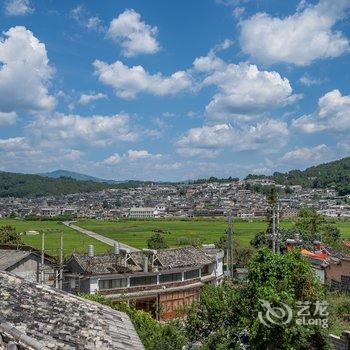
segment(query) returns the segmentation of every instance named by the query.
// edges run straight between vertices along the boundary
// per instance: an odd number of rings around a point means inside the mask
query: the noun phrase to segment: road
[[[70,221],[63,222],[64,225],[73,229],[88,236],[104,243],[108,245],[113,246],[117,241],[101,235],[92,231],[87,230],[76,225],[73,224],[75,223],[71,221]],[[135,248],[125,244],[119,242],[120,248],[128,249],[131,251],[137,251],[139,250]]]

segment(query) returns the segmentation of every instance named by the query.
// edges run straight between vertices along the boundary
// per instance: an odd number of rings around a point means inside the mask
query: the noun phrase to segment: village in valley
[[[350,0],[117,0],[1,0],[0,13],[0,350],[350,350]]]

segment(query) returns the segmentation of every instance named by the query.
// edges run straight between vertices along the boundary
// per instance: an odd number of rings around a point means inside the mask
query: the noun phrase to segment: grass
[[[63,231],[64,235],[63,237],[64,251],[65,256],[69,256],[73,251],[84,252],[87,250],[87,245],[94,244],[96,252],[103,252],[111,248],[109,246],[92,238],[77,232],[63,225],[62,223],[54,221],[29,221],[14,219],[0,219],[0,226],[10,225],[16,228],[17,232],[25,232],[31,230],[39,231],[41,234],[32,236],[22,235],[21,238],[24,244],[32,246],[37,249],[41,249],[41,244],[42,236],[41,231],[45,230],[45,252],[53,256],[58,256],[60,247],[60,232]]]
[[[142,220],[133,220],[125,219],[109,221],[97,220],[81,220],[77,222],[77,225],[105,236],[137,248],[145,248],[147,245],[147,239],[153,234],[155,230],[161,230],[165,232],[164,236],[169,246],[173,247],[179,245],[179,241],[183,238],[194,239],[199,239],[203,244],[214,243],[224,234],[227,227],[227,221],[223,219],[210,219],[205,218],[201,219],[164,219]],[[234,240],[243,246],[248,246],[251,240],[257,232],[261,231],[266,229],[267,225],[266,221],[260,220],[249,221],[247,220],[234,220]],[[350,221],[337,221],[337,225],[340,229],[344,238],[350,238]],[[291,228],[294,222],[287,220],[282,222],[282,226],[286,228]]]
[[[165,232],[164,235],[169,247],[178,246],[181,239],[198,239],[204,244],[213,243],[218,240],[220,236],[224,234],[227,227],[227,221],[223,219],[175,219],[141,220],[132,220],[124,219],[115,221],[87,220],[78,221],[77,225],[105,236],[137,248],[145,248],[147,245],[147,239],[153,234],[155,230],[161,230]],[[250,222],[241,220],[234,222],[234,239],[238,241],[242,246],[247,246],[254,235],[258,232],[266,229],[266,222],[257,220]]]
[[[199,219],[169,219],[147,220],[131,220],[125,219],[109,221],[97,220],[81,220],[77,222],[77,225],[105,236],[119,241],[137,248],[145,248],[147,245],[147,239],[153,234],[155,230],[162,230],[169,246],[173,247],[179,245],[181,240],[200,240],[203,244],[214,243],[224,234],[227,227],[227,221],[223,219],[215,219],[201,218]],[[66,257],[74,251],[82,252],[86,251],[88,244],[94,244],[96,252],[110,251],[111,247],[73,230],[56,221],[28,221],[13,219],[1,219],[0,226],[7,225],[13,226],[20,232],[31,230],[41,231],[42,230],[57,230],[53,232],[46,231],[46,250],[48,254],[54,255],[58,255],[60,242],[60,231],[64,230],[64,247]],[[243,246],[248,246],[255,233],[266,229],[267,223],[262,220],[246,221],[248,220],[234,220],[234,240]],[[29,236],[23,235],[22,238],[24,243],[39,249],[41,248],[41,235],[33,236]],[[344,238],[350,239],[350,221],[339,221],[335,222],[340,229]],[[293,225],[293,221],[282,221],[282,227],[290,227]]]

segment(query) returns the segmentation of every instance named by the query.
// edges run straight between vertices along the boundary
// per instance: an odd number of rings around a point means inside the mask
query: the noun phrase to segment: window
[[[130,280],[130,286],[136,286],[143,285],[156,284],[157,282],[157,276],[141,276],[139,277],[132,277]]]
[[[103,280],[99,280],[99,289],[101,290],[106,289],[110,289],[127,287],[127,279],[125,278],[121,278],[123,279],[113,279]]]
[[[164,283],[177,281],[181,281],[182,277],[182,274],[180,273],[172,273],[174,274],[170,274],[160,275],[160,283]]]
[[[185,279],[190,279],[199,277],[199,271],[197,268],[196,270],[186,271],[185,274]]]

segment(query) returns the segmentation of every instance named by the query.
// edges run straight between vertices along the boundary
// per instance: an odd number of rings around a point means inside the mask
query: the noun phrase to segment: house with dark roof
[[[42,259],[41,252],[30,247],[26,246],[20,246],[2,245],[0,248],[0,270],[9,272],[33,282],[39,282],[54,286],[57,282],[57,267],[54,259],[48,255],[44,253],[42,265]]]
[[[115,253],[94,255],[90,247],[89,254],[80,254],[74,253],[66,263],[63,286],[66,291],[76,293],[99,293],[114,301],[125,300],[134,304],[137,308],[149,311],[159,320],[167,320],[177,316],[179,311],[199,298],[201,288],[206,284],[219,284],[223,278],[223,262],[224,252],[212,246],[207,246],[202,248],[190,247],[154,250],[147,249],[132,252],[115,246]]]
[[[26,280],[8,272],[0,271],[0,348],[33,350],[46,349],[59,349],[66,350],[80,349],[143,350],[144,348],[129,318],[125,313],[114,310],[108,307],[53,288]]]

